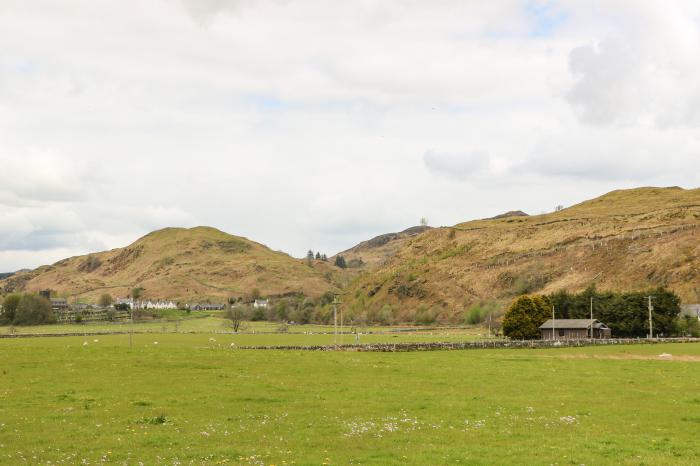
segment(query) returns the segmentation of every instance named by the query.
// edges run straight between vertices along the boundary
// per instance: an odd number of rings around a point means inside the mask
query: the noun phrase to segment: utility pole
[[[653,322],[652,317],[653,307],[652,300],[655,296],[647,296],[648,301],[649,323],[649,334],[648,338],[653,339]]]
[[[133,337],[133,308],[134,302],[132,299],[132,303],[130,306],[130,319],[129,340],[129,344],[130,350],[133,346],[133,341],[132,343]]]
[[[555,327],[555,307],[556,306],[552,305],[552,339],[555,340],[556,340]]]
[[[336,295],[332,303],[333,304],[334,324],[334,345],[338,345],[338,338],[337,305],[342,303],[341,299],[340,301]],[[341,310],[341,333],[342,331],[343,322],[342,313],[342,308]],[[342,339],[342,332],[341,334],[341,341]]]
[[[590,317],[591,321],[590,332],[590,337],[592,340],[594,336],[593,333],[593,298],[591,295],[590,302]]]

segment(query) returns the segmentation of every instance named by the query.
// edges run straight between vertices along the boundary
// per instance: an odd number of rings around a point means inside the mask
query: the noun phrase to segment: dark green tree
[[[539,328],[547,319],[551,317],[551,304],[548,298],[543,296],[538,295],[530,296],[525,295],[516,299],[505,314],[503,322],[503,329],[504,335],[512,339],[535,339],[540,338],[540,332]]]
[[[345,269],[347,266],[345,259],[342,255],[338,255],[335,259],[335,265],[340,268]]]

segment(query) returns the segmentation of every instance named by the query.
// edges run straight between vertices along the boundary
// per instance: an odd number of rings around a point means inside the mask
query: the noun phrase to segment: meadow
[[[133,325],[128,322],[102,322],[57,324],[17,327],[0,327],[0,334],[34,335],[47,334],[80,334],[93,333],[97,334],[122,333],[150,333],[163,334],[170,333],[230,335],[233,331],[230,321],[223,318],[220,313],[212,312],[195,313],[191,315],[168,316],[157,320],[136,321]],[[337,343],[396,343],[441,341],[456,342],[488,338],[488,331],[479,327],[436,328],[413,326],[352,327],[345,325],[342,329],[343,334],[338,336]],[[245,322],[235,338],[226,340],[241,345],[326,345],[334,343],[333,325],[283,325],[274,322],[258,321],[256,322]],[[356,337],[355,332],[361,334]]]
[[[326,464],[698,464],[700,455],[695,443],[700,417],[699,371],[700,344],[676,344],[525,350],[481,350],[397,353],[270,351],[234,349],[246,338],[270,338],[276,335],[137,334],[130,350],[128,335],[0,339],[3,363],[0,375],[0,464],[252,464],[257,465]],[[662,352],[674,355],[669,361],[658,357]]]

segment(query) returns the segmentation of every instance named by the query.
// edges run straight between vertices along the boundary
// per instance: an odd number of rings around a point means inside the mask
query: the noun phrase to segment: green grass
[[[483,350],[404,353],[376,353],[231,350],[229,342],[277,336],[223,335],[190,334],[134,335],[134,349],[128,349],[128,336],[0,339],[3,364],[0,374],[0,464],[97,462],[139,464],[297,464],[697,464],[696,432],[700,421],[699,368],[700,345],[688,344],[524,350]],[[678,358],[667,362],[655,357],[664,351]],[[289,338],[314,337],[301,334]]]
[[[138,321],[133,324],[133,332],[138,333],[232,333],[231,322],[223,318],[218,313],[193,313],[185,318]],[[357,330],[361,333],[374,333],[391,334],[383,337],[382,341],[461,341],[487,337],[487,330],[478,327],[421,329],[416,327],[364,327]],[[0,334],[52,334],[129,332],[131,327],[130,322],[96,322],[98,323],[59,324],[19,327],[0,327]],[[279,342],[288,339],[284,334],[292,335],[333,333],[333,325],[310,325],[287,325],[285,331],[272,341]],[[246,322],[241,332],[245,334],[270,333],[279,333],[281,323],[263,322]],[[308,341],[332,342],[332,337],[320,337]],[[355,341],[352,335],[343,336],[345,343],[351,343]],[[344,326],[344,332],[351,332],[352,327]],[[361,342],[365,342],[366,336],[362,335]],[[415,330],[410,332],[400,332],[407,329]],[[371,338],[367,342],[379,341]],[[292,337],[290,341],[300,341]]]

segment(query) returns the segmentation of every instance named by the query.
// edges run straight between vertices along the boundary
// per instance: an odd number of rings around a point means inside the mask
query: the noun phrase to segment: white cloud
[[[638,2],[623,4],[621,11],[625,27],[592,43],[581,45],[570,52],[570,68],[577,81],[566,96],[583,122],[600,125],[634,126],[639,125],[655,125],[660,127],[679,126],[697,127],[700,122],[700,52],[700,5],[696,2]]]
[[[445,153],[439,153],[431,151],[427,151],[423,156],[423,161],[426,167],[430,172],[456,180],[463,180],[469,177],[473,177],[481,174],[483,170],[490,165],[490,159],[488,154],[477,151],[465,154]]]

